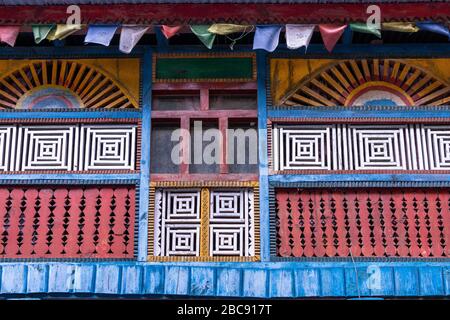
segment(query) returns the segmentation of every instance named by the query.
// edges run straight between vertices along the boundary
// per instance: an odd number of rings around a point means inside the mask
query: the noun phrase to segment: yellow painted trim
[[[148,256],[146,261],[153,262],[255,262],[260,261],[260,256],[243,257],[231,256],[217,257],[185,256],[170,256],[172,257],[164,256]]]
[[[363,84],[359,86],[350,92],[345,101],[344,106],[348,106],[349,102],[363,90],[372,87],[377,86],[381,86],[389,88],[396,91],[397,92],[406,98],[410,104],[410,105],[414,105],[414,100],[402,89],[397,86],[387,82],[381,81],[371,81]]]
[[[201,188],[201,204],[200,209],[201,207],[200,218],[201,221],[200,226],[200,256],[205,257],[209,256],[209,226],[210,204],[210,192],[208,188]]]
[[[149,255],[153,255],[154,249],[154,237],[155,215],[155,191],[156,191],[155,187],[150,186],[149,191],[150,195],[149,196],[149,200],[148,221],[148,226],[147,245],[148,243],[147,254]]]
[[[260,184],[256,181],[159,181],[157,182],[151,182],[150,185],[154,187],[176,188],[199,187],[256,187]]]

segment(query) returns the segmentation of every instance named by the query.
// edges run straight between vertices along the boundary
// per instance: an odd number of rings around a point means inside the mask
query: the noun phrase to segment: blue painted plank
[[[27,282],[27,293],[42,293],[47,292],[48,288],[47,289],[48,279],[48,272],[49,272],[47,264],[28,264],[27,269],[28,267]]]
[[[433,267],[424,267],[418,268],[419,272],[419,276],[420,296],[436,296],[445,295],[444,283],[443,274],[443,269],[440,267]]]
[[[321,295],[320,278],[320,270],[317,268],[309,268],[311,269],[301,268],[303,269],[294,270],[295,288],[296,296],[301,297],[316,297]]]
[[[164,272],[165,268],[161,266],[146,265],[144,268],[144,276],[142,294],[154,294],[159,295],[164,293]]]
[[[142,266],[132,265],[127,266],[122,266],[122,275],[121,294],[141,294],[142,285],[143,279],[143,271]]]
[[[172,295],[186,295],[190,293],[189,291],[190,285],[189,287],[190,281],[190,267],[166,267],[165,274],[165,294]]]
[[[391,296],[395,295],[395,287],[393,269],[392,267],[387,267],[379,266],[375,263],[372,265],[367,267],[367,271],[370,275],[369,276],[368,282],[370,286],[371,294],[373,296]],[[377,280],[379,276],[379,281]]]
[[[88,264],[78,264],[56,263],[49,264],[48,279],[48,291],[58,293],[78,292],[85,293],[90,293],[94,291],[93,281],[95,273],[95,266]]]
[[[73,292],[75,279],[74,272],[74,268],[72,264],[53,263],[49,265],[48,288],[48,292],[53,293],[64,293]]]
[[[294,289],[294,277],[291,269],[283,269],[279,270],[270,270],[270,297],[290,297],[295,296]]]
[[[367,271],[367,267],[348,267],[344,269],[345,271],[345,291],[347,296],[359,297],[366,296],[370,296],[371,292],[370,288],[372,283],[368,283],[370,275]]]
[[[217,270],[216,291],[217,296],[241,296],[241,286],[240,286],[242,278],[241,275],[241,270],[237,269],[225,268],[221,268]]]
[[[25,293],[26,291],[26,286],[27,270],[26,265],[22,264],[11,264],[7,265],[3,265],[2,268],[0,289],[0,293],[6,294]]]
[[[268,271],[264,270],[252,269],[245,269],[243,272],[243,296],[250,297],[268,297],[267,286],[268,277],[267,275]]]
[[[199,268],[194,267],[191,269],[190,292],[191,295],[206,296],[211,296],[215,295],[215,272],[213,268],[203,268],[205,267]]]
[[[450,295],[450,267],[444,267],[443,269],[443,273],[444,283],[445,293],[446,295]]]
[[[396,267],[394,270],[395,296],[412,296],[419,295],[420,292],[419,287],[418,269],[414,267]]]
[[[110,264],[106,265],[99,264],[96,269],[95,286],[95,292],[103,294],[119,294],[121,290],[121,265]]]
[[[95,281],[95,266],[91,264],[80,264],[72,265],[72,269],[70,272],[70,280],[68,280],[69,284],[71,280],[71,285],[73,289],[73,292],[88,293],[94,292],[95,286],[94,279]]]
[[[322,296],[327,297],[341,296],[345,296],[345,276],[343,268],[323,268],[320,273],[321,277],[320,278],[321,280]]]

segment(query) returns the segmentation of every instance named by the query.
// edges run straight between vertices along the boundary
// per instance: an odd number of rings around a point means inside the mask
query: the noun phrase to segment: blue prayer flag
[[[450,41],[450,33],[449,29],[445,26],[441,24],[430,22],[419,22],[415,25],[420,28],[419,29],[443,35],[449,38]]]
[[[273,52],[277,47],[279,42],[279,38],[282,27],[280,26],[257,26],[254,38],[253,49],[261,49],[265,50],[269,52]]]
[[[88,29],[88,31],[85,38],[85,43],[93,43],[100,44],[108,47],[118,27],[117,25],[90,25]]]

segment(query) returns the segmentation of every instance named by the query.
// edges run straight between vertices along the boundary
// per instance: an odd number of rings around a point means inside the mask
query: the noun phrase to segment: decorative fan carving
[[[281,99],[281,105],[289,106],[293,105],[308,106],[323,106],[396,105],[414,106],[427,105],[443,105],[450,102],[450,86],[448,81],[442,80],[417,67],[399,60],[360,59],[362,60],[345,60],[334,63],[304,79],[292,90]]]
[[[62,60],[44,60],[29,62],[0,79],[0,109],[6,109],[85,108],[138,108],[138,104],[119,83],[106,74],[95,67],[74,61]]]

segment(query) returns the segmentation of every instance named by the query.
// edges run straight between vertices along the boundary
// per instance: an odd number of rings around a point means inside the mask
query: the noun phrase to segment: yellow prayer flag
[[[220,35],[227,35],[232,33],[236,33],[249,31],[253,28],[252,27],[251,25],[246,25],[226,24],[213,24],[208,28],[208,32]]]
[[[419,28],[414,25],[413,23],[401,22],[388,22],[386,23],[382,23],[382,29],[384,30],[400,32],[415,32],[419,31]]]
[[[82,29],[83,25],[79,24],[59,24],[52,30],[51,30],[47,37],[48,40],[52,41],[57,40],[61,40],[74,33]]]

